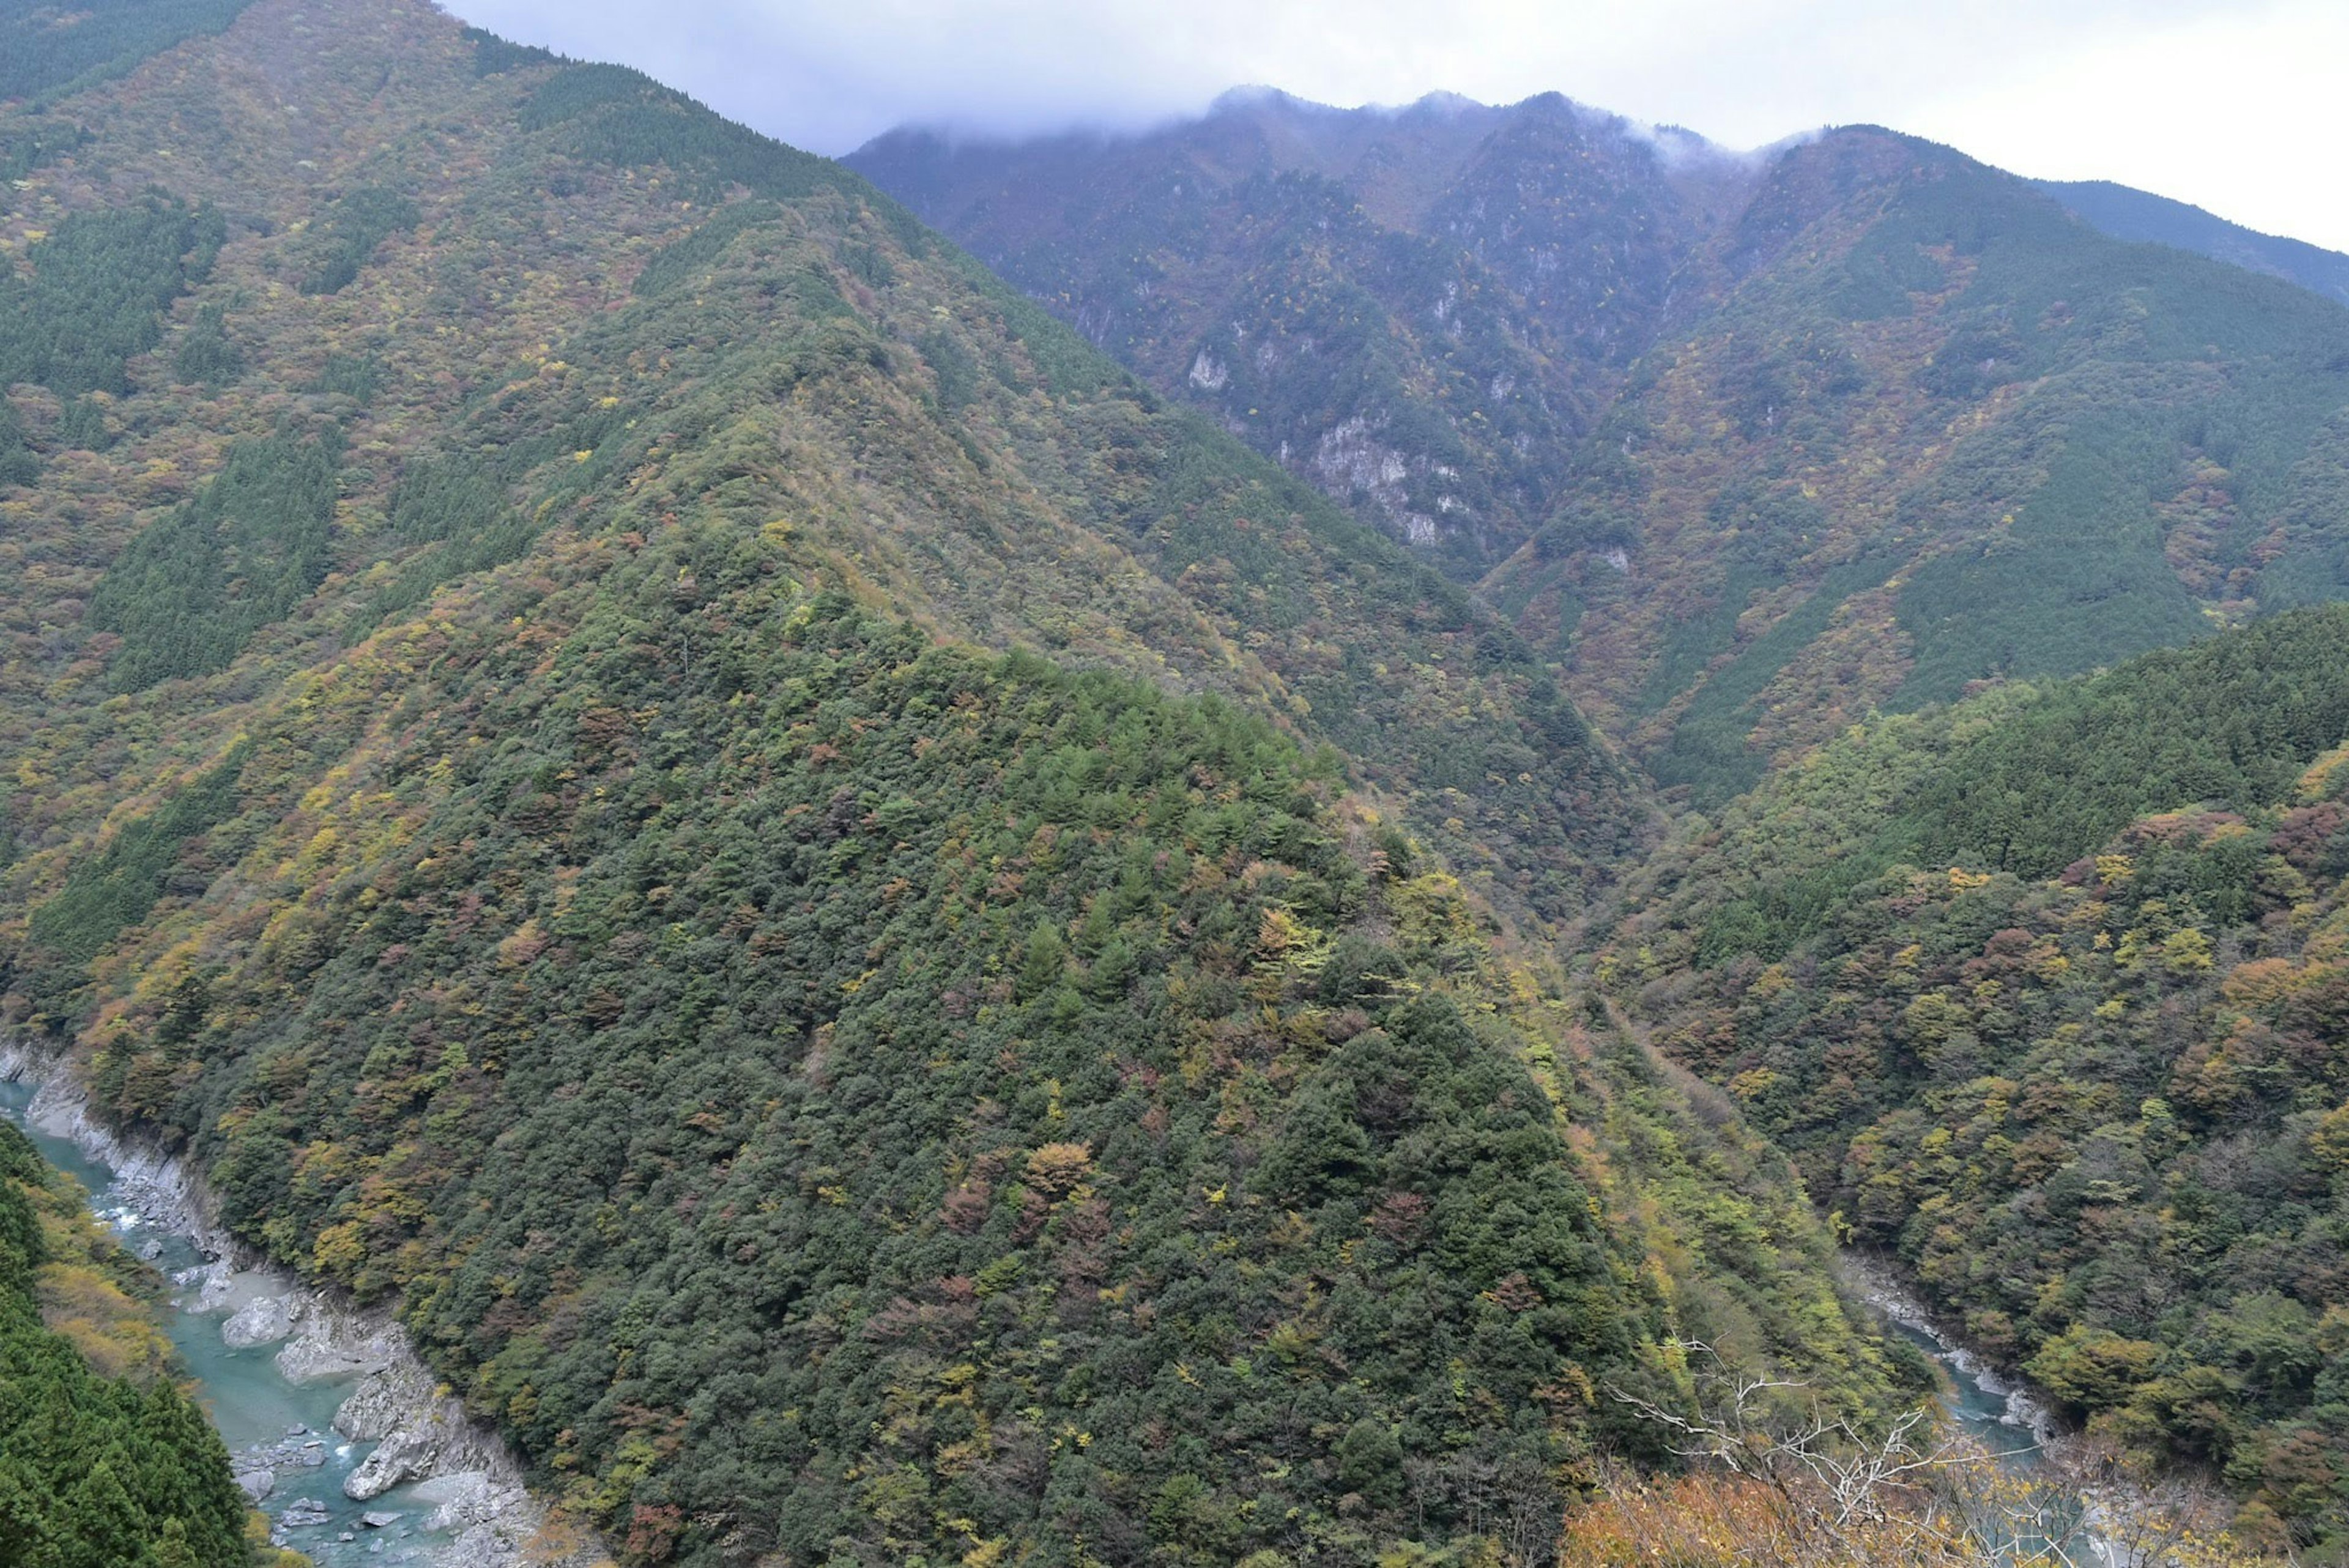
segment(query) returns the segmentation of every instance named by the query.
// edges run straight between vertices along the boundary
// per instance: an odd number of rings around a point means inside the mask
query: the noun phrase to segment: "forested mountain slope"
[[[1567,916],[1648,829],[1638,794],[1522,641],[1459,588],[1200,420],[1171,409],[848,171],[750,135],[633,73],[516,49],[410,0],[264,0],[112,81],[0,117],[26,155],[0,317],[16,445],[0,505],[9,861],[0,895],[6,1023],[69,1044],[104,1116],[195,1157],[240,1233],[312,1279],[397,1305],[450,1384],[511,1437],[538,1483],[629,1562],[1235,1562],[1260,1550],[1362,1562],[1414,1539],[1429,1561],[1540,1550],[1599,1450],[1643,1451],[1603,1386],[1670,1387],[1676,1334],[1811,1378],[1847,1408],[1881,1405],[1896,1375],[1827,1282],[1825,1241],[1778,1159],[1575,1010],[1513,914]]]
[[[1636,743],[1659,781],[1713,803],[1868,711],[1954,698],[1982,679],[2081,672],[2266,611],[2342,596],[2349,475],[2339,461],[2349,414],[2349,313],[2297,288],[2169,249],[2106,240],[2018,181],[1940,149],[1881,132],[1852,130],[1787,152],[1715,255],[1743,279],[1688,337],[1654,350],[1594,437],[1557,523],[1486,585],[1536,643],[1570,660],[1574,688]]]
[[[1174,396],[1197,402],[1298,472],[1464,574],[1533,531],[1480,585],[1590,712],[1667,786],[1715,805],[1871,709],[1953,699],[1978,680],[2082,672],[2267,611],[2349,593],[2343,530],[2349,516],[2349,312],[2301,290],[2183,252],[2109,239],[2027,183],[1920,140],[1857,127],[1743,159],[1546,98],[1502,110],[1443,99],[1400,111],[1328,111],[1278,99],[1227,103],[1200,121],[1137,138],[988,146],[899,132],[853,160]]]
[[[36,109],[50,100],[127,73],[147,58],[190,37],[218,33],[231,24],[252,0],[113,0],[76,12],[62,12],[44,0],[5,0],[0,5],[0,100],[23,101]]]
[[[1568,912],[1594,867],[1639,836],[1645,820],[1616,769],[1523,646],[1460,592],[1221,437],[1157,403],[838,168],[721,126],[626,71],[569,70],[544,95],[508,70],[476,76],[470,45],[402,43],[385,76],[386,23],[328,26],[315,15],[274,37],[168,56],[64,123],[99,134],[35,171],[10,224],[21,250],[14,420],[23,435],[7,607],[18,634],[11,711],[41,719],[38,769],[64,784],[18,806],[19,834],[35,845],[98,738],[79,710],[173,675],[235,692],[234,659],[350,639],[446,579],[516,557],[549,524],[630,493],[636,518],[658,520],[663,493],[800,530],[792,552],[937,627],[994,646],[1013,640],[1249,701],[1309,741],[1334,741],[1420,815],[1420,826],[1507,899]],[[104,583],[99,570],[136,523],[146,528]],[[753,198],[700,221],[730,188]],[[216,468],[229,495],[194,496]]]
[[[1135,138],[1064,137],[1008,146],[905,130],[880,139],[847,161],[1161,389],[1210,410],[1226,426],[1462,577],[1475,578],[1546,521],[1575,445],[1661,320],[1676,266],[1724,209],[1743,168],[1694,138],[1660,143],[1617,119],[1549,95],[1501,109],[1439,95],[1402,109],[1337,110],[1260,89],[1227,95],[1205,119]]]
[[[1977,1343],[2137,1449],[2210,1464],[2251,1499],[2244,1522],[2271,1546],[2338,1544],[2349,1520],[2349,608],[2296,611],[2077,683],[2010,687],[1963,704],[1860,726],[1710,821],[1693,819],[1646,875],[1599,967],[1669,1053],[1718,1083],[1795,1157],[1849,1237],[1896,1254]]]
[[[2349,306],[2349,255],[2287,237],[2268,234],[2223,220],[2199,207],[2106,181],[2068,182],[2039,181],[2033,183],[2102,232],[2123,240],[2168,244],[2250,270],[2281,277]]]

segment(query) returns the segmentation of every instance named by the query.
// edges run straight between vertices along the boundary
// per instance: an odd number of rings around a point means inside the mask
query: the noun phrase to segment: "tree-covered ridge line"
[[[2341,1052],[2342,924],[2349,901],[2342,743],[2349,735],[2349,608],[2291,612],[2086,680],[1999,691],[1953,708],[1872,722],[1682,837],[1660,860],[1600,961],[1601,978],[1637,1009],[1659,1046],[1727,1090],[1745,1116],[1791,1150],[1845,1235],[1897,1255],[1982,1348],[2030,1376],[2099,1431],[2142,1453],[2214,1468],[2247,1500],[2239,1529],[2268,1550],[2329,1550],[2349,1526],[2348,1322],[2340,1305],[2349,1272],[2349,1059]]]
[[[795,585],[782,541],[703,524],[644,545],[585,545],[532,616],[542,639],[507,644],[501,608],[384,633],[278,733],[257,734],[243,797],[285,798],[273,775],[347,709],[380,735],[290,819],[255,811],[256,843],[225,885],[166,919],[147,950],[215,952],[221,967],[126,973],[135,993],[88,1034],[93,1083],[116,1115],[191,1146],[211,1166],[231,1222],[320,1280],[388,1294],[480,1410],[499,1417],[556,1493],[647,1558],[724,1561],[729,1539],[801,1555],[844,1536],[885,1551],[1069,1550],[1229,1560],[1257,1549],[1478,1533],[1501,1486],[1542,1507],[1609,1422],[1585,1383],[1659,1376],[1639,1348],[1674,1320],[1823,1369],[1849,1396],[1886,1376],[1873,1350],[1775,1300],[1765,1264],[1740,1306],[1703,1293],[1667,1310],[1630,1218],[1601,1227],[1598,1194],[1634,1210],[1646,1164],[1592,1173],[1560,1124],[1607,1104],[1448,877],[1337,789],[1333,768],[1224,702],[948,648]],[[281,911],[253,938],[214,923],[254,903]],[[1669,1103],[1612,1113],[1662,1132]]]
[[[419,27],[412,83],[424,131],[393,125],[393,100],[348,105],[369,129],[316,176],[322,189],[411,202],[430,217],[429,248],[397,240],[336,295],[293,296],[277,285],[310,277],[336,209],[301,183],[252,196],[309,227],[241,233],[178,332],[168,389],[145,370],[133,401],[29,411],[29,443],[51,457],[47,492],[24,503],[57,517],[127,495],[177,500],[228,456],[222,441],[344,425],[337,526],[297,553],[320,595],[244,598],[202,617],[158,604],[164,651],[80,643],[125,688],[191,674],[222,691],[251,681],[222,652],[318,649],[414,607],[442,584],[512,562],[554,523],[602,522],[647,466],[714,477],[701,455],[781,439],[771,396],[785,389],[796,464],[752,462],[688,501],[727,504],[754,526],[795,514],[809,566],[990,646],[1013,641],[1232,692],[1346,752],[1415,812],[1413,826],[1511,906],[1571,914],[1617,848],[1648,831],[1630,783],[1524,647],[1469,597],[1218,434],[1164,407],[1083,343],[843,170],[747,136],[630,74],[499,53],[461,35]],[[35,535],[57,565],[28,575],[19,680],[36,692],[88,688],[82,667],[57,673],[57,630],[113,622],[131,577],[91,585],[88,552]],[[140,75],[119,88],[116,128],[57,176],[61,192],[153,144],[194,148],[182,130],[216,87],[201,60],[164,85]],[[409,468],[476,478],[453,509],[419,522]],[[775,198],[710,206],[678,184],[730,171]],[[920,459],[870,462],[868,419],[884,408]],[[24,739],[68,765],[91,730],[76,720]],[[414,329],[416,299],[481,327],[481,341]],[[222,171],[179,156],[156,171],[203,192],[222,189]],[[461,154],[447,132],[460,107],[493,135]],[[88,457],[62,444],[68,415],[101,428]],[[237,31],[237,48],[278,50],[284,40]],[[691,276],[698,290],[657,286],[667,268]],[[254,634],[291,616],[294,639]],[[154,523],[143,548],[187,531]],[[314,112],[304,129],[324,140],[334,122]],[[642,275],[632,306],[609,296]],[[204,420],[173,423],[192,400]]]
[[[173,1382],[175,1357],[155,1318],[161,1282],[95,1224],[78,1188],[46,1165],[22,1130],[0,1118],[0,1562],[57,1568],[255,1568],[279,1555],[246,1533],[246,1500],[233,1480],[227,1450],[199,1408]]]
[[[419,4],[265,1],[214,50],[188,50],[103,90],[93,144],[36,172],[33,201],[88,212],[149,181],[244,216],[125,394],[81,405],[18,394],[45,481],[10,496],[1,744],[21,854],[6,872],[7,1017],[69,1037],[113,1116],[187,1141],[254,1241],[321,1279],[402,1301],[440,1367],[630,1560],[740,1557],[787,1538],[821,1562],[840,1532],[883,1552],[1121,1539],[1135,1553],[1220,1562],[1237,1546],[1371,1553],[1407,1537],[1473,1561],[1503,1527],[1544,1533],[1609,1420],[1582,1377],[1668,1387],[1658,1334],[1693,1332],[1868,1407],[1896,1377],[1821,1274],[1822,1231],[1763,1151],[1585,1031],[1470,889],[1571,911],[1602,860],[1643,830],[1626,780],[1525,648],[1467,595],[1130,378],[853,179],[756,145],[643,80],[494,47]],[[422,217],[334,292],[304,294],[336,192],[409,199]],[[262,625],[241,597],[182,605],[153,563],[184,554],[292,587]],[[223,648],[117,693],[134,622],[156,649]],[[104,443],[59,441],[73,407],[95,410]],[[299,117],[254,84],[304,70]],[[730,168],[771,185],[702,201]]]
[[[1653,151],[1618,122],[1548,94],[1507,109],[1423,104],[1403,111],[1335,111],[1272,94],[1224,99],[1204,119],[1129,138],[1071,137],[996,145],[909,130],[883,137],[848,160],[1169,396],[1191,402],[1457,576],[1473,580],[1544,522],[1574,443],[1652,327],[1665,279],[1692,227]]]
[[[1919,140],[1856,126],[1742,163],[1688,142],[1668,159],[1603,115],[1548,98],[1503,109],[1435,102],[1399,111],[1328,111],[1274,97],[1227,100],[1201,119],[1139,135],[998,144],[893,132],[852,159],[1167,395],[1206,409],[1297,473],[1479,585],[1588,712],[1664,787],[1709,810],[1874,710],[1953,700],[1975,681],[2078,674],[2284,607],[2349,596],[2340,436],[2349,411],[2349,318],[2331,301],[2191,254],[2111,241],[2025,182]]]
[[[1554,527],[1487,582],[1535,642],[1572,659],[1575,692],[1667,781],[1709,808],[1877,707],[1955,699],[1973,680],[2077,673],[2285,607],[2341,597],[2337,425],[2349,403],[2349,315],[2301,291],[2183,254],[2106,241],[2019,182],[1937,147],[1857,130],[1785,155],[1723,246],[1736,269],[1718,307],[1651,354],[1589,438]]]
[[[2282,277],[2343,305],[2349,305],[2349,256],[2294,239],[2263,234],[2219,218],[2199,207],[2104,181],[2070,182],[2035,181],[2037,186],[2095,227],[2121,240],[2172,245],[2254,271]]]
[[[1690,957],[1702,968],[1747,951],[1775,961],[1829,928],[1840,896],[1899,864],[2049,877],[2095,851],[2135,819],[2155,812],[2210,803],[2242,810],[2281,799],[2304,767],[2349,732],[2349,694],[2335,672],[2349,629],[2349,608],[2292,612],[2189,649],[2148,655],[2117,670],[2072,682],[2012,686],[1954,707],[1876,720],[1708,820],[1693,819],[1676,854],[1661,857],[1633,896],[1655,908],[1630,920],[1703,931]]]

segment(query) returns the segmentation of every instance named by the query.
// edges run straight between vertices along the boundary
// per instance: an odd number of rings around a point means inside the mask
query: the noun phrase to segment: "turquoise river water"
[[[421,1527],[431,1508],[403,1488],[360,1505],[344,1497],[341,1483],[374,1446],[348,1441],[332,1430],[332,1418],[351,1386],[347,1383],[294,1384],[278,1372],[274,1345],[231,1350],[221,1338],[221,1317],[184,1311],[175,1303],[166,1326],[196,1385],[198,1397],[233,1456],[257,1445],[273,1448],[285,1444],[319,1462],[278,1466],[274,1490],[259,1506],[277,1523],[304,1499],[326,1511],[322,1524],[277,1526],[284,1543],[307,1553],[324,1568],[426,1562],[441,1538]],[[148,1224],[114,1194],[115,1172],[84,1154],[76,1145],[27,1124],[25,1112],[36,1090],[30,1084],[0,1081],[0,1112],[23,1127],[49,1163],[75,1178],[88,1192],[93,1211],[170,1278],[210,1262],[189,1239]],[[365,1526],[360,1516],[369,1511],[400,1516],[380,1529]]]

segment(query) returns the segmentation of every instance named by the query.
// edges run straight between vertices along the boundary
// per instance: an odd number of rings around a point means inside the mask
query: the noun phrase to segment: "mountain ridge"
[[[2349,255],[2287,236],[2265,234],[2216,216],[2199,206],[2106,181],[2033,181],[2034,184],[2103,232],[2120,239],[2168,244],[2253,271],[2279,276],[2341,304],[2349,305]]]
[[[1200,223],[1183,220],[1131,173],[1233,136],[1277,163],[1269,145],[1213,119],[1031,165],[1019,152],[874,145],[863,162],[886,184],[917,165],[965,191],[1021,193],[933,214],[1172,398],[1185,399],[1464,578],[1511,619],[1604,730],[1664,784],[1715,804],[1877,704],[1949,699],[1973,680],[2076,672],[2288,604],[2340,596],[2340,484],[2324,454],[2348,399],[2341,316],[2326,301],[2173,249],[2151,251],[2103,237],[2031,185],[1948,149],[1872,127],[1846,127],[1671,179],[1643,142],[1575,143],[1582,113],[1552,98],[1498,111],[1475,151],[1419,150],[1410,234],[1381,227],[1367,198],[1321,174],[1274,172],[1226,187]],[[1601,234],[1639,277],[1566,260],[1573,234]],[[1608,297],[1599,316],[1544,296],[1547,266]],[[1277,189],[1317,220],[1247,227]],[[1031,255],[1020,238],[1081,210],[1088,215]]]
[[[2349,1520],[2339,1283],[2349,1257],[2341,1201],[2349,1182],[2349,1074],[2335,1044],[2349,697],[2341,671],[2349,607],[2297,609],[2072,682],[2008,685],[1947,708],[1869,719],[1710,818],[1691,818],[1639,877],[1595,969],[1668,1054],[1722,1086],[1795,1156],[1842,1235],[1899,1259],[1981,1352],[2025,1375],[2096,1431],[2144,1454],[2220,1472],[2249,1499],[2239,1526],[2267,1551],[2324,1549]]]
[[[123,326],[112,389],[27,380],[8,389],[35,472],[0,491],[10,844],[0,902],[6,1023],[67,1047],[102,1116],[189,1154],[239,1235],[308,1280],[393,1303],[469,1408],[499,1423],[546,1496],[631,1562],[1044,1557],[1224,1562],[1269,1551],[1486,1556],[1504,1511],[1537,1550],[1597,1452],[1645,1442],[1597,1387],[1672,1384],[1671,1337],[1699,1333],[1855,1408],[1920,1385],[1835,1293],[1825,1235],[1778,1158],[1575,1014],[1537,910],[1569,926],[1653,820],[1635,784],[1509,628],[1409,554],[1121,371],[850,171],[750,136],[639,74],[515,48],[407,0],[261,0],[230,26],[47,108],[88,133],[35,169],[0,230],[28,280]],[[135,219],[160,258],[142,293],[121,285],[87,237]]]
[[[414,0],[259,0],[226,17],[197,0],[140,0],[100,80],[65,55],[0,123],[13,182],[0,223],[0,1024],[67,1054],[98,1115],[201,1167],[238,1236],[307,1281],[395,1308],[440,1376],[512,1444],[543,1497],[630,1563],[1541,1563],[1567,1508],[1676,1459],[1642,1407],[1698,1408],[1692,1343],[1866,1433],[1930,1397],[1930,1375],[1838,1288],[1836,1236],[1891,1243],[1970,1326],[2132,1448],[2226,1461],[2262,1548],[2328,1531],[2329,1315],[2336,1074],[2330,1057],[2337,648],[2342,588],[2345,339],[2289,286],[2093,234],[2043,196],[1947,149],[1861,127],[1737,162],[1547,97],[1490,114],[1446,102],[1377,121],[1264,99],[1135,152],[1061,144],[1074,194],[978,171],[1007,266],[1060,265],[1051,314],[856,171],[756,136],[639,72],[511,45]],[[2164,1150],[2293,1229],[2229,1256],[2263,1292],[2174,1324],[2127,1271],[2071,1270],[2026,1303],[1916,1214],[1962,1220],[2023,1272],[2011,1219],[2044,1198],[2091,1230]],[[2030,1022],[2044,1055],[2093,1044],[2077,1094],[2032,1101],[2020,1167],[1970,1091]],[[2193,1015],[2164,1116],[2126,1103]],[[2037,1191],[2047,1137],[2080,1134],[2099,1164]],[[1920,1111],[1963,1110],[1966,1189]],[[2230,1154],[2243,1128],[2281,1130],[2290,1168]],[[2077,685],[2020,680],[2194,640]],[[1808,1034],[1816,965],[1845,965]],[[1832,1232],[1802,1186],[1853,1198]],[[1645,774],[1717,815],[1662,811]]]

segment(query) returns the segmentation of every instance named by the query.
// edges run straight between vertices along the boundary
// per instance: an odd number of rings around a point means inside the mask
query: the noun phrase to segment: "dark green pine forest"
[[[1545,1564],[1703,1473],[1634,1403],[1693,1413],[1713,1364],[1796,1386],[1785,1407],[1878,1438],[1935,1375],[1844,1282],[1837,1247],[1866,1250],[2127,1465],[2213,1486],[2230,1563],[2335,1560],[2349,1539],[2349,1077],[2336,1002],[2348,825],[2347,315],[2288,283],[2091,230],[2036,190],[1943,149],[1863,128],[1752,158],[1650,137],[1559,99],[1353,116],[1258,95],[1149,138],[989,148],[899,135],[840,165],[768,140],[638,73],[506,43],[416,0],[122,0],[79,20],[0,5],[0,1019],[11,1042],[56,1056],[110,1129],[190,1162],[242,1241],[337,1298],[395,1314],[445,1386],[507,1440],[575,1562],[719,1565]],[[3,1141],[0,1407],[1,1561],[245,1563],[243,1503],[146,1317],[151,1292]]]

